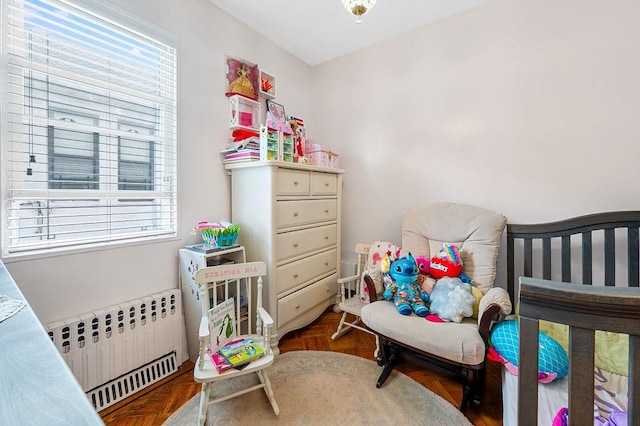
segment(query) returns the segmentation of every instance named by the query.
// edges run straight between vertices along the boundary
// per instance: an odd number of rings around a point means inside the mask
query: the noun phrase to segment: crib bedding
[[[594,416],[608,419],[613,410],[626,411],[627,406],[628,372],[628,335],[604,332],[596,332],[596,352],[594,376]],[[568,377],[545,384],[539,383],[538,388],[538,425],[551,426],[553,419],[560,409],[568,406],[567,390],[568,386]],[[517,425],[517,405],[518,383],[517,377],[502,368],[503,408],[504,426]],[[566,325],[558,324],[540,320],[540,330],[557,341],[568,352],[568,329]]]
[[[604,370],[596,367],[594,374],[594,398],[595,402],[594,417],[598,416],[607,419],[613,411],[627,411],[628,377]],[[567,393],[568,383],[568,377],[545,384],[538,384],[538,426],[551,426],[555,416],[561,408],[568,405]],[[508,426],[517,425],[518,378],[502,367],[503,417],[503,425]]]
[[[628,376],[629,335],[615,333],[597,330],[595,334],[595,367],[624,376]],[[539,330],[558,342],[565,350],[568,354],[569,347],[568,338],[568,326],[564,324],[560,324],[547,321],[539,321]]]

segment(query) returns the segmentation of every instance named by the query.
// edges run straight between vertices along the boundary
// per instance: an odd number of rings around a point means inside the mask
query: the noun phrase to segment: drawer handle
[[[299,183],[300,182],[296,180],[293,182],[295,187],[296,186],[299,184]]]
[[[298,247],[298,243],[296,242],[293,243],[294,248],[297,248]]]
[[[328,240],[329,238],[329,236],[325,236],[325,240]]]
[[[298,215],[298,212],[294,212],[293,215],[295,217],[299,216]]]
[[[325,261],[324,265],[327,266],[328,266],[329,262],[328,264],[328,261]]]
[[[296,272],[293,276],[294,278],[298,278],[299,274],[297,273]]]
[[[325,209],[325,213],[329,213],[329,209]]]
[[[327,294],[328,293],[332,290],[328,287],[326,289]]]
[[[329,182],[325,182],[325,186],[328,187],[329,187],[330,183]]]
[[[300,305],[298,304],[296,304],[295,308],[298,309],[300,309]]]

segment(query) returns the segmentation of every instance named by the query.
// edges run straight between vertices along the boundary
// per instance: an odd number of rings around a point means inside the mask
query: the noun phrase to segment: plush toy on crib
[[[489,340],[490,345],[487,356],[490,360],[501,362],[510,373],[514,375],[518,375],[519,342],[519,327],[518,320],[506,320],[498,323],[491,329]],[[549,383],[557,379],[563,378],[568,374],[569,364],[568,356],[563,347],[558,342],[541,331],[539,332],[538,375],[538,381],[542,383]]]
[[[422,317],[428,315],[429,311],[424,302],[428,300],[428,294],[422,291],[420,287],[416,282],[419,274],[416,261],[412,254],[408,253],[407,257],[402,257],[391,263],[387,274],[390,279],[386,281],[387,285],[383,295],[384,299],[389,301],[393,300],[399,313],[403,315],[411,315],[412,311]]]

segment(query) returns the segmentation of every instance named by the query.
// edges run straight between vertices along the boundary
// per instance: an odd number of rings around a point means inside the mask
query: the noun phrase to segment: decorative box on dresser
[[[262,161],[230,164],[225,165],[231,176],[232,197],[232,222],[241,225],[239,243],[245,246],[248,261],[264,260],[268,269],[265,284],[267,301],[262,302],[274,319],[272,347],[276,352],[279,339],[287,332],[303,327],[313,321],[329,306],[335,303],[337,291],[337,279],[340,275],[342,170],[276,161]]]

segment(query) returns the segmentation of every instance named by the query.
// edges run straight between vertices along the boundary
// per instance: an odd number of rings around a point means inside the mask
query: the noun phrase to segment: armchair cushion
[[[496,264],[501,237],[507,219],[502,215],[475,206],[453,203],[437,203],[408,210],[403,214],[402,231],[402,252],[411,252],[415,255],[425,255],[430,258],[441,249],[444,243],[449,243],[457,246],[460,250],[463,262],[463,272],[473,279],[475,285],[483,294],[493,287],[496,274]]]
[[[364,306],[361,312],[362,321],[371,329],[382,335],[390,337],[420,351],[429,353],[445,359],[469,365],[478,365],[484,363],[485,344],[478,330],[478,324],[476,320],[471,318],[464,318],[461,323],[437,323],[428,321],[424,318],[413,315],[409,316],[399,315],[394,304],[387,301],[377,301]]]

